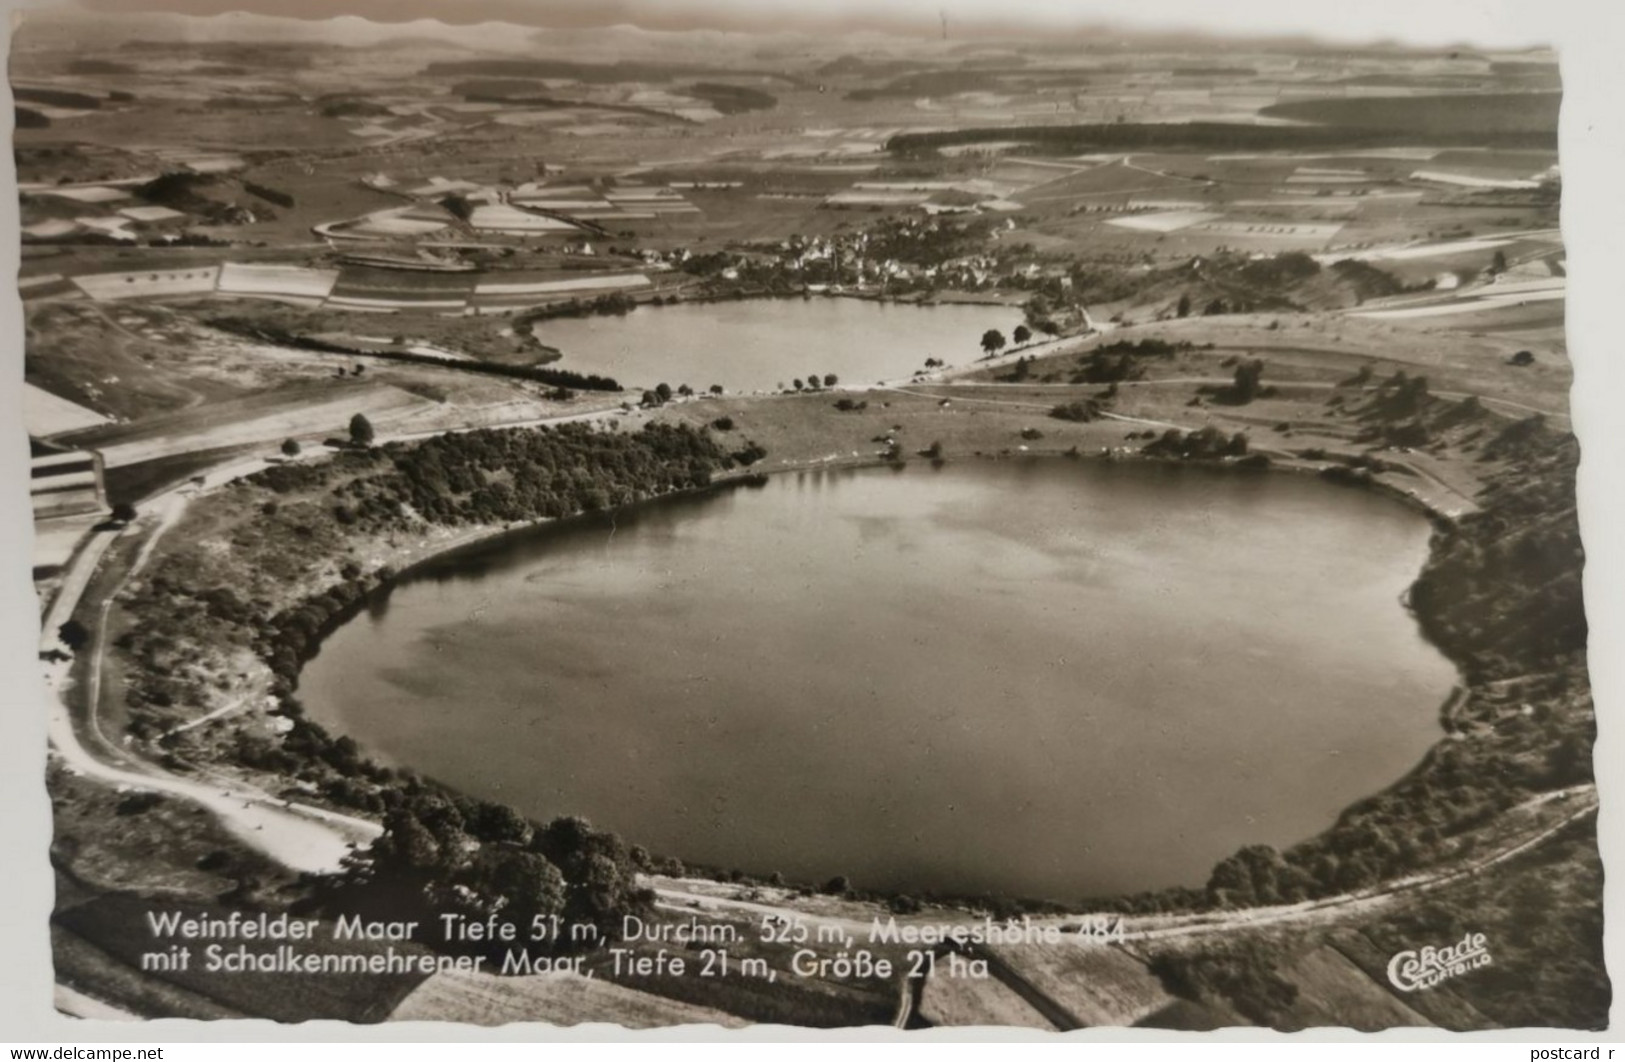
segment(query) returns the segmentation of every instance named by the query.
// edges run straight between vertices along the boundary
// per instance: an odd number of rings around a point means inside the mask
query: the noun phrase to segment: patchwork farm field
[[[1108,944],[1094,945],[1076,939],[1053,945],[1031,945],[989,950],[994,958],[1059,1006],[1080,1028],[1133,1026],[1175,1001],[1144,959]]]
[[[603,1021],[605,1014],[615,1014],[617,1023],[634,1029],[678,1025],[717,1025],[737,1028],[748,1023],[724,1011],[687,1004],[609,982],[566,973],[521,978],[454,972],[434,974],[404,997],[388,1017],[393,1021],[451,1021],[484,1026],[537,1021],[564,1027]]]

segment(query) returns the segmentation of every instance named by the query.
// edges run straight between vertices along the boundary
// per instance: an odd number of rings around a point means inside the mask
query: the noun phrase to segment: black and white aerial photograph
[[[1609,1024],[1593,711],[1568,330],[1559,47],[1491,24],[1345,24],[1313,4],[1288,26],[1193,5],[912,0],[827,6],[733,0],[51,0],[22,7],[9,30],[20,320],[13,336],[33,527],[23,701],[43,734],[23,770],[50,820],[29,859],[53,888],[41,982],[56,1013],[79,1020],[577,1026],[929,1030],[1604,1030]],[[22,586],[27,538],[4,562]]]

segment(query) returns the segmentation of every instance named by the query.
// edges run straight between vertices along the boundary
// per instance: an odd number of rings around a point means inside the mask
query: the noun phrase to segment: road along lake
[[[1391,499],[1307,477],[1052,458],[782,474],[762,485],[661,501],[546,527],[433,562],[331,636],[303,674],[300,694],[312,717],[389,761],[540,818],[577,813],[663,856],[817,883],[843,873],[858,887],[1064,899],[1204,881],[1212,865],[1244,844],[1288,845],[1323,830],[1346,805],[1399,779],[1441,735],[1437,712],[1456,680],[1455,668],[1424,640],[1400,600],[1426,558],[1428,522]]]
[[[559,369],[612,376],[624,386],[649,389],[664,381],[674,389],[685,383],[700,392],[717,383],[733,392],[772,391],[814,374],[835,374],[845,384],[869,384],[906,378],[932,357],[960,366],[982,358],[981,337],[991,328],[1008,338],[1022,320],[1021,311],[1007,306],[950,304],[925,306],[836,297],[797,297],[643,307],[623,317],[607,316],[556,319],[535,324],[537,339],[564,352]]]

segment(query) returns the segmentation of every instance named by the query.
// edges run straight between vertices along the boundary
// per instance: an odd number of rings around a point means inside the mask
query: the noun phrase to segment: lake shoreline
[[[462,555],[476,555],[578,521],[599,517],[603,514],[578,513],[570,516],[506,526],[477,528],[443,540],[401,565],[362,600],[326,626],[300,670],[319,653],[329,636],[365,609],[368,603],[384,597],[415,575]],[[1053,463],[1082,460],[1093,462],[1175,467],[1194,465],[1214,475],[1289,473],[1300,477],[1318,470],[1304,463],[1275,463],[1268,467],[1240,466],[1233,460],[1180,460],[1143,454],[1138,451],[1087,453],[1048,448],[1023,453],[967,455],[933,463],[994,463],[1005,461]],[[632,502],[630,509],[651,508],[673,500],[701,497],[739,488],[771,476],[827,471],[854,472],[931,460],[920,456],[901,461],[874,454],[853,457],[797,459],[770,471],[736,470],[718,475],[710,485]],[[1453,668],[1455,684],[1429,716],[1438,721],[1458,698],[1462,678],[1459,665],[1430,640],[1418,622],[1416,633]],[[996,899],[1048,909],[1082,910],[1075,904],[1010,892],[991,893]],[[1423,502],[1376,482],[1376,494],[1406,503],[1406,507],[1425,515],[1437,515]],[[932,890],[931,895],[945,902],[970,904],[991,894],[954,894]],[[1413,773],[1428,754],[1424,751],[1418,763],[1407,769],[1396,782]],[[682,851],[661,851],[658,855],[683,857]],[[1412,622],[1419,621],[1413,610],[1405,609]],[[436,782],[454,791],[455,784]]]
[[[564,352],[554,367],[578,373],[611,377],[635,393],[664,382],[673,388],[685,383],[702,392],[716,384],[735,394],[770,394],[787,390],[792,377],[835,375],[845,388],[874,386],[886,380],[907,379],[922,369],[928,359],[942,360],[968,372],[984,352],[978,342],[990,328],[1008,334],[1025,320],[1021,304],[952,299],[925,300],[862,292],[764,293],[734,296],[703,296],[641,307],[630,314],[554,318],[535,324],[536,339]],[[732,355],[742,347],[754,349],[760,356],[740,362]],[[906,325],[894,318],[907,314]]]

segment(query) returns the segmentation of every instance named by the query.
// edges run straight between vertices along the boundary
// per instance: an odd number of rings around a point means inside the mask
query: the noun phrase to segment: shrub
[[[375,430],[369,420],[364,414],[356,413],[352,418],[349,424],[349,436],[352,443],[358,446],[370,446],[375,438]]]
[[[1072,421],[1085,422],[1093,420],[1098,413],[1098,404],[1092,400],[1060,404],[1052,408],[1049,415],[1053,418]]]
[[[71,618],[59,626],[58,633],[60,640],[72,650],[77,651],[89,644],[91,637],[90,631],[79,620]]]

